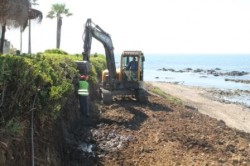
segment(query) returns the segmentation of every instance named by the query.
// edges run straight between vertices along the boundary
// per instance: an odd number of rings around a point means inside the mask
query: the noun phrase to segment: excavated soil
[[[35,165],[91,166],[107,166],[131,166],[135,165],[144,166],[198,166],[223,165],[246,166],[250,165],[250,134],[239,130],[228,127],[223,120],[217,120],[199,112],[198,110],[170,97],[167,99],[148,93],[148,104],[141,104],[136,101],[127,99],[114,101],[113,105],[105,105],[98,101],[91,103],[91,107],[92,111],[90,117],[82,117],[77,109],[77,98],[71,97],[69,101],[65,103],[66,107],[60,119],[57,124],[51,125],[53,121],[49,121],[40,117],[40,121],[36,121],[35,140]],[[29,165],[30,161],[29,138],[8,136],[0,129],[0,165]]]
[[[202,114],[195,109],[189,106],[168,100],[152,94],[148,94],[149,103],[145,104],[141,104],[135,101],[128,100],[126,101],[117,101],[110,105],[105,105],[98,103],[95,107],[90,117],[80,118],[80,126],[72,132],[77,140],[77,142],[69,153],[69,160],[72,165],[95,165],[120,165],[141,165],[145,166],[150,165],[162,165],[166,166],[171,165],[234,165],[250,165],[250,134],[229,127],[223,122]]]

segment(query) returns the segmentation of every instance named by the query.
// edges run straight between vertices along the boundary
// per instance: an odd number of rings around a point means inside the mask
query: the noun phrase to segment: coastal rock
[[[216,77],[220,76],[220,74],[216,73],[214,74],[212,74]]]
[[[176,70],[172,68],[167,68],[163,67],[163,68],[157,70],[160,71],[167,71],[179,73],[191,72],[196,73],[200,73],[204,74],[204,73],[208,75],[212,75],[216,77],[221,76],[242,76],[250,74],[249,72],[243,71],[234,71],[224,72],[220,72],[221,70],[220,68],[210,69],[205,70],[200,68],[195,69],[189,68],[182,69],[180,70]],[[245,83],[249,84],[250,81],[248,79],[247,81],[243,80],[236,80],[238,81],[234,81],[235,82]],[[227,79],[226,81],[232,81],[232,80]]]
[[[175,70],[171,68],[167,69],[163,67],[163,68],[157,70],[160,71],[166,71],[175,72]]]
[[[229,81],[239,83],[250,84],[250,80],[246,80],[234,79],[230,79],[226,78],[225,81]]]
[[[173,79],[173,77],[165,77],[165,79]]]
[[[170,68],[165,71],[175,72],[175,70],[171,68]]]
[[[215,68],[217,69],[210,69],[206,70],[200,69],[193,70],[194,73],[199,73],[203,72],[209,74],[207,75],[212,75],[217,77],[220,76],[242,76],[250,74],[248,73],[250,72],[240,71],[234,71],[228,72],[222,73],[224,72],[219,72],[217,71],[222,69],[219,68]]]
[[[231,71],[233,72],[228,72],[224,73],[224,75],[231,76],[242,76],[247,75],[250,73],[243,71]]]
[[[202,69],[195,69],[193,72],[197,73],[204,72],[204,70]]]
[[[216,71],[212,69],[213,70],[209,70],[205,71],[209,74],[212,74],[216,72]]]
[[[226,73],[220,72],[216,72],[218,71],[211,69],[213,70],[206,70],[205,73],[210,74],[216,76],[243,76],[249,74],[248,72],[242,71],[238,71],[224,72]]]
[[[233,90],[225,90],[215,89],[211,89],[207,91],[213,94],[213,99],[220,102],[227,104],[231,104],[244,105],[245,107],[249,107],[249,105],[247,101],[249,99],[250,91],[248,90],[241,90],[237,89]],[[244,100],[241,99],[244,98]]]

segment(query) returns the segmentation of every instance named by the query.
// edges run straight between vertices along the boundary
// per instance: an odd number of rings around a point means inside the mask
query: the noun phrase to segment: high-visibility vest
[[[79,81],[79,87],[78,94],[82,96],[88,96],[89,94],[88,89],[89,85],[87,81]]]

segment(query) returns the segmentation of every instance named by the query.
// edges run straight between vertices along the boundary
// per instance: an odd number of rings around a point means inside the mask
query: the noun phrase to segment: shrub
[[[59,112],[63,106],[64,102],[71,93],[76,93],[79,74],[74,61],[82,58],[79,56],[75,56],[58,53],[53,53],[47,51],[30,56],[20,56],[6,55],[0,56],[0,118],[0,125],[6,124],[13,118],[28,114],[33,102],[34,97],[37,93],[37,98],[35,106],[38,114],[49,114],[56,118]],[[99,56],[97,57],[91,57],[92,67],[89,77],[90,88],[93,90],[98,81],[97,76],[100,76],[105,64],[105,56]]]
[[[49,49],[44,51],[46,52],[44,53],[52,53],[57,54],[68,55],[68,53],[62,50],[58,49]]]
[[[3,118],[2,121],[3,122],[7,121],[13,117],[23,114],[27,113],[31,108],[32,103],[34,95],[40,90],[37,101],[36,106],[37,109],[45,113],[54,113],[60,110],[63,101],[72,90],[74,91],[74,85],[78,76],[78,72],[76,69],[76,65],[73,60],[66,56],[58,55],[49,55],[37,54],[39,55],[21,57],[17,56],[8,55],[0,57],[0,86],[2,113]]]

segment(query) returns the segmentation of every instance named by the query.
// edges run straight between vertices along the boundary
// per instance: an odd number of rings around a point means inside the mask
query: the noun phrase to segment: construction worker
[[[127,65],[127,70],[131,69],[129,70],[135,70],[135,72],[138,68],[138,62],[136,61],[136,57],[133,57],[133,60],[129,62],[128,67]]]
[[[80,106],[80,110],[81,114],[87,116],[88,118],[89,114],[89,90],[88,92],[89,85],[87,81],[86,82],[87,76],[85,75],[81,75],[80,78],[79,83],[79,87],[78,91]]]
[[[129,62],[128,66],[125,68],[130,71],[129,74],[130,72],[129,76],[130,75],[128,78],[128,81],[134,80],[132,81],[137,81],[138,80],[137,76],[138,78],[138,62],[136,61],[136,57],[133,57],[133,60]]]

